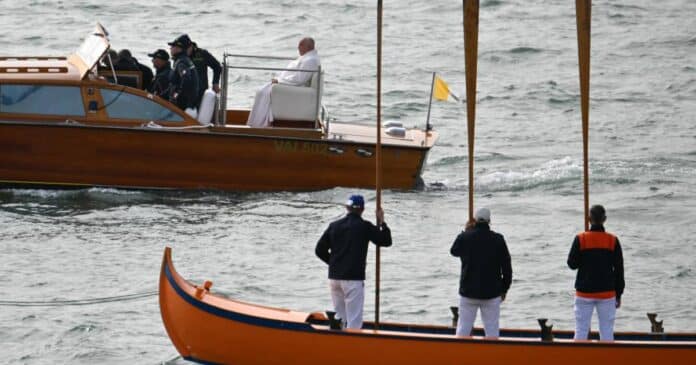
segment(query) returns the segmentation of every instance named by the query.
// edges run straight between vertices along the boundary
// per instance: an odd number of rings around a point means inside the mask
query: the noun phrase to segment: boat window
[[[11,84],[0,85],[0,113],[42,114],[47,115],[74,116],[85,116],[84,106],[81,94],[80,88],[76,86],[30,85]]]
[[[158,103],[141,96],[129,93],[124,90],[120,90],[102,89],[101,92],[107,112],[110,118],[123,119],[134,119],[146,121],[159,121],[182,122],[185,120],[180,115]]]

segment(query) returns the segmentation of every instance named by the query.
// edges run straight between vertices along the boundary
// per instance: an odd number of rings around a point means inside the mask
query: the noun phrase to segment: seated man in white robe
[[[273,121],[273,117],[271,107],[271,89],[273,85],[277,83],[298,86],[306,86],[314,74],[313,72],[291,71],[282,71],[277,77],[257,91],[253,107],[250,113],[247,121],[247,125],[258,128],[269,127]],[[302,39],[298,45],[298,49],[300,57],[288,64],[287,69],[306,70],[318,70],[320,64],[320,60],[317,51],[314,49],[315,43],[312,38],[307,37]]]

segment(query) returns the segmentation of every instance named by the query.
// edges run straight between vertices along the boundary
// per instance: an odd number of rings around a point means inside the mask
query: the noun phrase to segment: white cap
[[[487,208],[479,208],[481,209],[477,210],[474,216],[475,220],[479,222],[486,222],[490,223],[491,217],[490,219],[491,214],[489,209]]]

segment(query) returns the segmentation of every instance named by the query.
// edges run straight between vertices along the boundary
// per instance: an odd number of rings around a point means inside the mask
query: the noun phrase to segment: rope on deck
[[[158,294],[158,291],[150,291],[146,292],[136,293],[124,295],[96,298],[69,300],[35,301],[16,301],[0,300],[0,306],[31,307],[39,307],[43,306],[47,307],[68,306],[75,306],[99,304],[115,302],[119,302],[137,300],[155,296]]]

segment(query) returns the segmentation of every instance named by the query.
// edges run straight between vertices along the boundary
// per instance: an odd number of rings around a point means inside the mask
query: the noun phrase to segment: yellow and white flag
[[[435,75],[433,87],[433,97],[438,100],[447,101],[451,96],[455,101],[459,102],[460,98],[450,91],[448,84],[437,75]]]

